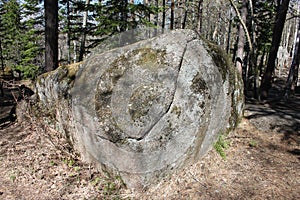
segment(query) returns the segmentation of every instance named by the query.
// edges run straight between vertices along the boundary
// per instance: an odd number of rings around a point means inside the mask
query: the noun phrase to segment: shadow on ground
[[[300,144],[300,87],[297,88],[294,95],[293,95],[287,100],[284,99],[284,80],[281,79],[276,81],[270,91],[268,101],[262,103],[252,99],[247,99],[246,102],[245,117],[257,128],[261,130],[266,132],[273,131],[283,134],[282,139],[283,142]],[[299,154],[300,149],[296,149],[291,153],[295,154]]]
[[[18,102],[24,99],[29,99],[27,98],[35,93],[29,88],[24,85],[22,85],[14,84],[13,86],[5,88],[3,88],[3,94],[0,95],[0,128],[4,128],[8,126],[13,122],[16,120],[16,107]]]

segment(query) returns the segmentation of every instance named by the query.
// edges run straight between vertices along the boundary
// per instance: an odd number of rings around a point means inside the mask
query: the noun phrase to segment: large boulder
[[[98,162],[107,171],[121,175],[128,187],[143,187],[156,181],[161,177],[188,164],[195,162],[209,150],[218,135],[227,132],[235,127],[243,109],[243,90],[242,81],[222,51],[217,47],[200,39],[194,31],[188,30],[177,30],[121,47],[94,53],[79,68],[77,73],[72,72],[73,68],[65,67],[41,76],[37,82],[37,94],[39,101],[47,111],[52,110],[52,121],[81,154],[85,160]]]

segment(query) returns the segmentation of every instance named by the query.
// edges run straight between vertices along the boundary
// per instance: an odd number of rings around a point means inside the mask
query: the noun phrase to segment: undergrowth
[[[226,155],[225,150],[229,148],[230,142],[231,141],[226,141],[226,140],[224,135],[219,135],[218,139],[214,144],[214,148],[221,157],[225,160],[226,160]]]

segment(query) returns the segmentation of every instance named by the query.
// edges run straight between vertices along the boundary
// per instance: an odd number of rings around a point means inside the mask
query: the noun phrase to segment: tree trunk
[[[287,80],[285,91],[285,99],[289,98],[289,96],[292,91],[293,94],[297,85],[298,77],[299,66],[300,52],[299,44],[300,36],[300,19],[299,22],[297,34],[296,44],[295,44],[293,60],[290,68],[289,73]]]
[[[0,53],[1,65],[1,69],[4,75],[4,61],[2,51],[2,46],[1,37],[0,39]],[[0,87],[1,93],[1,97],[4,97],[3,82],[4,81],[0,80]]]
[[[230,48],[230,40],[231,36],[232,24],[232,12],[230,8],[230,15],[229,19],[230,17],[229,21],[228,30],[227,37],[226,50],[227,54],[229,54]]]
[[[281,5],[280,6],[276,15],[275,25],[273,29],[272,43],[271,44],[270,51],[268,59],[267,67],[262,79],[262,83],[260,89],[260,98],[263,99],[267,99],[268,95],[268,92],[271,87],[272,77],[272,75],[275,69],[275,64],[277,56],[278,49],[280,44],[283,30],[287,12],[288,11],[289,1],[291,0],[283,0]]]
[[[74,50],[73,62],[76,63],[77,61],[77,41],[75,40],[73,40],[73,52]]]
[[[199,0],[198,6],[197,21],[197,30],[199,34],[201,33],[202,29],[202,23],[203,7],[203,0]]]
[[[189,0],[185,0],[185,8],[183,9],[185,9],[182,25],[182,29],[185,29],[186,25],[187,18],[189,6]]]
[[[159,20],[159,12],[156,11],[155,15],[155,19],[154,23],[155,27],[155,35],[157,35],[157,31]],[[155,0],[155,8],[158,9],[159,9],[159,1],[157,0]]]
[[[255,29],[256,31],[256,25],[254,19],[254,9],[252,0],[249,1],[250,15],[250,28],[251,37],[252,49],[250,49],[249,54],[249,58],[247,67],[244,73],[245,73],[244,83],[246,86],[246,90],[248,90],[251,83],[252,81],[254,88],[253,86],[254,96],[257,100],[258,96],[257,85],[258,75],[257,56],[257,50],[256,52],[257,47],[256,38],[256,34]],[[253,77],[251,80],[250,77]]]
[[[171,13],[170,26],[170,30],[173,30],[174,28],[174,13],[175,5],[174,0],[171,0]]]
[[[83,18],[83,22],[82,29],[83,30],[81,38],[80,52],[79,55],[79,61],[82,61],[83,59],[84,54],[85,50],[86,34],[86,28],[88,13],[88,6],[90,2],[90,0],[86,0],[85,6],[85,10]]]
[[[121,21],[123,22],[120,28],[120,32],[123,32],[127,30],[128,13],[127,10],[128,4],[128,0],[122,0],[121,3],[122,4],[121,7],[122,9],[120,15],[121,13]],[[149,20],[150,22],[150,18],[149,16]],[[150,17],[150,12],[149,15]]]
[[[238,42],[237,46],[236,63],[236,67],[239,73],[242,74],[243,63],[244,57],[244,51],[245,37],[245,33],[243,25],[244,22],[244,24],[246,23],[247,13],[247,1],[249,0],[243,0],[242,7],[240,12],[241,14],[241,19],[238,31]]]
[[[56,0],[45,0],[44,2],[45,14],[45,65],[44,72],[48,72],[53,70],[57,68],[58,66],[58,1]]]
[[[0,37],[0,53],[1,67],[1,68],[4,73],[4,61],[2,47],[2,40]]]
[[[164,32],[165,26],[166,13],[165,8],[166,10],[166,4],[165,0],[163,0],[163,6],[162,10],[163,8],[162,12],[162,16],[163,14],[162,19],[162,29]]]
[[[67,61],[69,65],[71,62],[71,37],[70,22],[70,0],[67,0],[67,50],[68,48],[67,52],[68,50]]]
[[[1,66],[2,71],[4,74],[4,60],[2,46],[2,35],[0,35],[0,52]],[[3,84],[1,80],[1,95],[3,96],[4,95],[3,90],[3,88],[2,85],[3,87],[2,83]],[[0,25],[2,28],[2,20],[0,20]]]

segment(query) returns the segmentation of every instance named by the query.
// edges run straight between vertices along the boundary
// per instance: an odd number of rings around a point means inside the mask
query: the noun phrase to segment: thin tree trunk
[[[244,22],[243,18],[239,12],[236,6],[233,1],[234,0],[230,0],[230,2],[235,11],[240,22],[240,24],[245,32],[247,39],[247,40],[249,44],[249,48],[250,50],[252,49],[252,45],[249,32],[248,32],[245,21]],[[248,1],[249,0],[243,0],[243,4]]]
[[[260,99],[267,99],[269,90],[271,88],[272,76],[273,73],[275,69],[275,64],[277,56],[277,54],[281,40],[283,30],[287,12],[290,0],[283,0],[281,5],[280,6],[276,15],[275,25],[273,29],[272,43],[271,44],[267,67],[262,79],[262,83],[260,89]]]
[[[44,72],[52,71],[58,67],[58,1],[56,0],[45,0],[44,2],[45,14],[45,65]]]
[[[155,23],[154,21],[155,27],[155,35],[157,35],[157,31],[159,20],[159,15],[157,11],[155,14]],[[157,10],[159,8],[159,4],[158,0],[156,0],[155,2],[155,6]]]
[[[173,30],[174,28],[174,13],[175,5],[174,0],[171,0],[171,13],[170,26],[170,30]]]
[[[229,25],[228,29],[227,42],[226,47],[226,51],[229,55],[230,47],[230,42],[231,34],[231,30],[232,26],[231,28],[232,24],[232,16],[231,7],[230,10],[230,14]]]
[[[189,6],[189,0],[185,0],[185,9],[183,21],[182,25],[182,29],[185,29],[186,25],[187,18]]]
[[[76,63],[77,61],[77,44],[76,40],[73,40],[73,52],[74,50],[73,62]]]
[[[162,13],[162,29],[164,32],[165,27],[166,13],[166,9],[165,11],[166,7],[166,3],[165,0],[161,1],[163,2],[163,6],[162,10],[163,8]]]
[[[214,30],[212,36],[212,41],[218,42],[216,40],[216,38],[218,31],[218,23],[215,23]]]
[[[86,0],[85,6],[85,10],[83,18],[83,23],[82,28],[83,30],[81,38],[80,52],[79,55],[79,61],[82,61],[83,59],[84,54],[85,50],[86,34],[87,17],[88,15],[88,6],[90,2],[90,0]]]
[[[70,0],[67,0],[67,48],[68,50],[67,61],[69,65],[71,62],[71,38],[70,40],[71,36],[70,23]]]
[[[256,73],[254,77],[255,78],[254,85],[254,98],[257,99],[259,98],[259,91],[260,81],[259,79],[262,73],[262,69],[265,63],[266,52],[266,48],[263,48],[263,52],[261,56],[260,61],[255,73]]]
[[[300,39],[300,19],[298,27],[296,43],[295,45],[293,59],[289,72],[285,89],[285,99],[288,99],[290,94],[290,93],[294,93],[295,89],[297,85],[298,79],[299,64],[300,54],[300,49],[299,45]]]
[[[4,61],[2,47],[2,41],[0,37],[0,52],[1,66],[2,71],[4,72]]]
[[[4,74],[4,62],[3,57],[2,46],[2,42],[1,41],[2,41],[0,37],[0,51],[1,66],[2,73]],[[3,82],[4,81],[0,80],[0,84],[1,96],[4,97]]]
[[[250,78],[253,74],[254,90],[254,97],[257,98],[258,98],[257,88],[256,81],[258,78],[257,58],[256,51],[255,52],[256,47],[256,32],[255,34],[256,25],[254,21],[254,10],[252,2],[252,0],[249,0],[250,16],[251,21],[250,25],[251,33],[251,42],[253,46],[249,53],[249,60],[245,73],[245,78],[244,78],[246,86],[246,90],[247,90],[249,85],[251,85],[247,82],[249,82],[249,76]]]
[[[241,9],[240,14],[241,12],[240,18],[240,22],[238,36],[238,41],[236,59],[236,67],[239,73],[242,74],[243,63],[244,57],[244,53],[245,35],[245,31],[244,25],[246,21],[247,13],[247,0],[243,0],[242,8]]]
[[[202,23],[203,7],[203,0],[199,0],[198,7],[197,23],[197,30],[199,34],[202,32]]]

